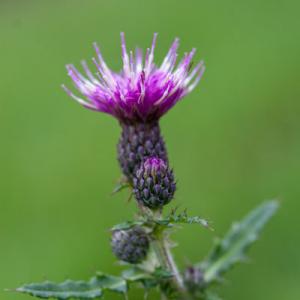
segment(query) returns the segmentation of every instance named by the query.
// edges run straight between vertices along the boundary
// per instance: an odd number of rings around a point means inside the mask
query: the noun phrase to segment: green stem
[[[174,275],[174,278],[178,287],[181,289],[179,290],[183,290],[185,289],[183,281],[180,273],[176,264],[173,256],[171,252],[170,246],[167,240],[163,237],[161,241],[162,246],[165,256],[166,261],[170,270]]]
[[[185,295],[186,293],[185,287],[181,276],[170,249],[170,246],[164,233],[162,232],[155,234],[152,241],[153,248],[156,255],[158,261],[161,266],[172,273],[173,275],[171,282],[172,288],[181,296]]]
[[[173,276],[170,282],[171,286],[177,293],[180,299],[188,299],[188,294],[184,285],[184,283],[178,268],[176,264],[173,256],[171,252],[170,245],[168,241],[167,236],[163,230],[159,229],[154,231],[152,235],[152,246],[158,263],[162,267],[170,272]],[[147,209],[141,205],[138,205],[141,214],[148,217],[150,216],[158,219],[161,218],[161,211],[151,212]]]

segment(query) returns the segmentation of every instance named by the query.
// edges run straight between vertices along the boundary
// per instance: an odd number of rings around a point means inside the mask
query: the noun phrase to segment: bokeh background
[[[48,279],[60,281],[70,277],[74,279],[87,279],[99,270],[116,274],[121,270],[110,251],[108,230],[113,224],[130,218],[135,210],[134,203],[127,204],[127,191],[111,197],[110,193],[120,174],[116,159],[115,145],[121,132],[117,122],[109,116],[85,110],[67,97],[60,87],[61,83],[71,84],[64,67],[66,63],[76,63],[94,56],[92,42],[97,41],[101,45],[105,58],[113,69],[118,70],[121,65],[119,33],[125,30],[129,48],[149,46],[153,32],[159,32],[156,60],[161,61],[174,37],[181,37],[180,55],[195,46],[198,50],[196,59],[204,58],[207,68],[203,81],[193,93],[175,107],[161,122],[162,130],[168,145],[171,162],[177,175],[179,189],[173,205],[188,207],[191,215],[199,214],[213,221],[215,232],[206,231],[196,226],[186,227],[173,236],[180,244],[174,251],[179,264],[183,266],[192,261],[200,261],[207,253],[214,237],[222,235],[232,222],[265,199],[279,198],[282,204],[280,211],[267,227],[260,240],[250,251],[250,264],[237,267],[229,274],[219,291],[224,299],[263,300],[300,299],[299,222],[300,196],[300,104],[299,68],[300,64],[299,2],[291,0],[214,1],[184,0],[120,1],[114,0],[6,1],[0,1],[0,131],[1,135],[0,166],[0,299],[14,300],[31,299],[27,296],[4,292],[4,288],[13,288],[23,283]],[[142,291],[136,289],[130,293],[130,299],[142,299]],[[113,294],[107,299],[122,299]]]

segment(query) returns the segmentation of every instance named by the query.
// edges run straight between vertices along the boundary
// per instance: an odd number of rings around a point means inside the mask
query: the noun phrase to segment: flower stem
[[[170,244],[168,240],[168,237],[164,229],[157,227],[152,233],[152,237],[151,242],[157,262],[161,267],[170,272],[173,276],[169,283],[170,283],[172,290],[178,294],[179,299],[189,299],[187,291],[180,273],[170,249]],[[138,207],[141,214],[143,216],[160,219],[162,215],[162,211],[160,210],[153,212],[151,212],[143,206],[138,204]]]
[[[163,231],[155,235],[152,241],[153,248],[156,255],[158,261],[161,266],[173,274],[173,276],[171,282],[172,287],[179,295],[183,295],[187,293],[186,292],[183,281],[177,266],[174,260],[174,258],[170,250],[170,246],[166,236]]]
[[[174,276],[174,278],[176,282],[176,284],[180,290],[184,290],[184,286],[183,281],[181,277],[180,273],[176,264],[173,256],[171,252],[170,246],[168,242],[165,237],[162,237],[161,241],[161,245],[164,255],[164,257],[168,266],[168,268]]]

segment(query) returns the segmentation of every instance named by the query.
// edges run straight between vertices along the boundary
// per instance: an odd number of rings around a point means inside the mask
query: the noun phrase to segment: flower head
[[[64,86],[63,87],[70,96],[87,108],[112,115],[122,122],[127,123],[146,122],[157,120],[163,115],[188,93],[192,91],[199,81],[204,71],[204,65],[202,61],[191,71],[192,60],[195,53],[195,48],[185,55],[181,61],[176,65],[179,40],[175,39],[161,65],[158,66],[154,64],[154,51],[158,34],[154,34],[151,48],[148,48],[144,59],[141,49],[136,49],[135,54],[133,51],[127,52],[125,41],[124,33],[121,33],[121,43],[123,64],[123,68],[120,73],[116,73],[109,69],[103,58],[98,46],[94,44],[97,56],[93,61],[98,71],[95,76],[90,70],[85,62],[82,63],[85,72],[85,76],[80,73],[73,65],[67,65],[68,73],[76,87],[78,91],[82,94],[83,98],[79,97]]]

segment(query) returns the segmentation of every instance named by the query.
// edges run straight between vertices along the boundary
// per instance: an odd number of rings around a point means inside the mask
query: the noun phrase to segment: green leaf
[[[109,290],[115,292],[124,294],[128,291],[127,282],[123,278],[107,275],[100,273],[88,281],[79,281],[67,280],[61,283],[56,283],[48,281],[40,283],[33,283],[24,285],[16,289],[17,292],[25,293],[35,297],[46,298],[52,298],[60,300],[71,299],[92,299],[101,298],[105,290]]]
[[[148,289],[156,287],[158,285],[158,281],[150,274],[143,271],[137,268],[134,268],[126,270],[122,273],[124,279],[130,284],[131,283],[140,283],[145,287],[143,288]]]
[[[151,274],[155,279],[159,280],[163,280],[172,278],[174,275],[170,271],[163,269],[165,268],[159,267],[157,268],[156,268],[154,272]]]
[[[128,281],[130,283],[140,282],[147,288],[151,288],[157,286],[161,281],[170,279],[173,275],[173,274],[166,270],[160,267],[155,269],[153,273],[147,273],[137,267],[136,267],[126,270],[122,273],[124,279]]]
[[[222,240],[218,241],[212,251],[207,260],[203,263],[200,266],[204,272],[204,279],[206,283],[209,283],[219,279],[222,273],[226,272],[229,269],[235,264],[244,260],[246,251],[253,242],[256,241],[260,232],[269,219],[273,216],[279,206],[277,201],[269,201],[261,205],[248,214],[241,222],[233,224],[232,227]]]
[[[127,230],[135,226],[145,226],[154,229],[163,229],[172,227],[176,224],[198,224],[203,226],[206,228],[211,228],[208,221],[198,216],[189,217],[186,210],[176,215],[177,209],[173,209],[168,216],[157,219],[152,216],[148,216],[147,218],[143,218],[133,221],[127,221],[116,225],[111,228],[111,230]]]
[[[122,278],[120,277],[108,275],[104,274],[100,272],[97,272],[97,280],[100,285],[101,285],[103,290],[109,290],[115,292],[123,293],[125,294],[128,290],[127,282]]]
[[[177,209],[173,209],[170,214],[166,217],[159,220],[155,220],[156,223],[160,225],[168,227],[172,226],[172,224],[198,224],[203,226],[207,228],[210,228],[209,222],[206,220],[197,216],[189,217],[186,210],[176,215]]]
[[[116,225],[111,228],[112,231],[117,230],[127,230],[135,226],[141,226],[145,225],[146,222],[141,220],[138,220],[134,221],[127,221]]]
[[[171,273],[161,268],[157,268],[151,273],[147,273],[136,267],[131,269],[130,269],[123,272],[122,277],[119,277],[108,275],[98,272],[96,276],[87,281],[79,281],[67,280],[61,283],[56,283],[48,281],[37,283],[27,284],[16,289],[17,292],[25,293],[33,296],[47,299],[52,298],[60,300],[73,299],[97,299],[101,298],[107,290],[125,295],[128,292],[129,284],[140,282],[148,290],[159,285],[162,282],[172,277]]]
[[[128,281],[129,282],[138,282],[146,278],[147,279],[152,278],[152,276],[148,273],[146,273],[142,270],[136,267],[133,267],[133,268],[123,271],[122,275],[124,279]]]

